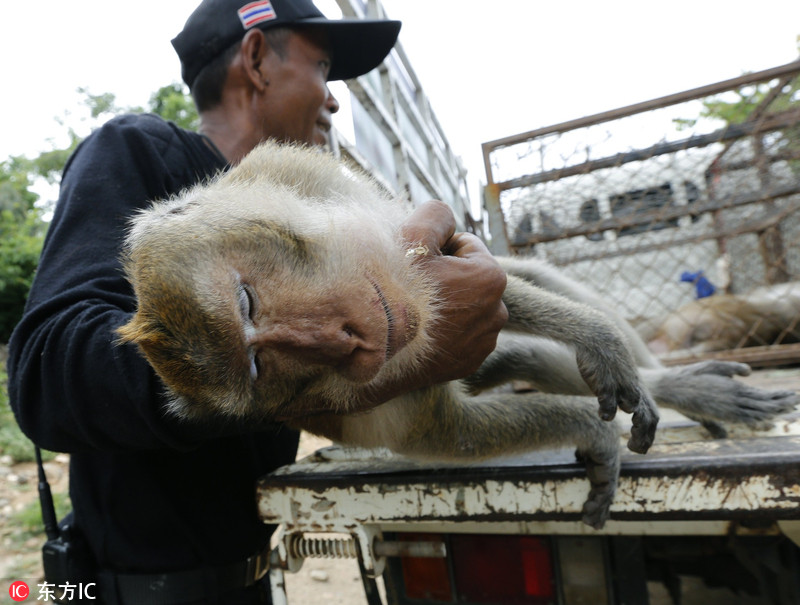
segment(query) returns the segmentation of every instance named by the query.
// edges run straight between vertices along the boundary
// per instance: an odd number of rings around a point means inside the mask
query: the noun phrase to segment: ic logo
[[[19,602],[24,600],[28,598],[29,594],[29,588],[27,584],[23,581],[14,581],[10,586],[9,590],[9,594],[12,600]]]

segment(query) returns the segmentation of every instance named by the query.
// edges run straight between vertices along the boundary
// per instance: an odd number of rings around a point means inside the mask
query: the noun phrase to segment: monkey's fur
[[[684,349],[697,353],[743,347],[768,345],[778,343],[784,344],[800,342],[800,282],[790,282],[757,288],[746,295],[718,294],[690,302],[671,313],[663,320],[647,345],[656,353],[664,353]]]
[[[549,446],[574,445],[585,462],[592,488],[583,511],[584,522],[600,528],[607,518],[619,471],[618,428],[610,421],[617,407],[634,415],[629,448],[644,453],[653,441],[659,415],[635,365],[648,351],[629,328],[625,322],[584,304],[580,289],[536,261],[500,259],[509,274],[504,299],[510,318],[498,347],[479,371],[467,379],[405,394],[367,412],[349,414],[360,396],[383,382],[410,374],[427,356],[431,332],[437,329],[437,292],[426,279],[412,242],[402,242],[398,229],[405,216],[403,206],[383,194],[367,177],[353,174],[328,155],[304,148],[267,143],[256,149],[232,170],[167,202],[158,203],[135,219],[126,244],[126,268],[138,300],[138,312],[119,332],[123,341],[137,343],[171,393],[170,411],[189,418],[212,414],[279,419],[344,444],[368,447],[384,446],[402,454],[436,460],[478,459]],[[729,378],[748,369],[740,364],[720,364],[680,370],[662,369],[650,356],[644,376],[657,397],[704,418],[758,422],[790,408],[794,395],[748,389]],[[566,393],[481,394],[486,388],[516,378],[532,380],[543,390]],[[687,382],[696,385],[693,391],[675,387]]]

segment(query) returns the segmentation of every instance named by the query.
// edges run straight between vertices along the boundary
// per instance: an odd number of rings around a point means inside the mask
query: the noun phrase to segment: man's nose
[[[326,102],[326,107],[331,114],[338,113],[340,106],[337,100],[328,87],[328,96]]]

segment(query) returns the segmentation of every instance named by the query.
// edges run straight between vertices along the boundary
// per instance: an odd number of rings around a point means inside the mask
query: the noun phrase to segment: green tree
[[[44,225],[40,219],[39,210],[34,206],[39,196],[31,191],[30,165],[25,158],[16,157],[0,163],[0,341],[4,343],[21,315],[39,257],[44,230]]]
[[[43,241],[43,224],[35,210],[30,212],[21,220],[11,210],[1,210],[0,215],[0,341],[6,342],[21,315],[32,281]]]
[[[182,84],[178,83],[173,83],[161,88],[150,96],[148,107],[150,111],[188,130],[196,130],[199,125],[199,117],[193,101]]]
[[[728,93],[728,97],[724,98],[718,96],[706,98],[702,102],[703,107],[698,117],[689,119],[677,118],[673,120],[680,130],[694,127],[701,118],[709,119],[722,120],[728,125],[746,122],[751,116],[752,112],[764,102],[772,90],[770,83],[758,83]],[[790,108],[797,105],[796,94],[800,87],[800,78],[794,78],[785,88],[778,97],[769,104],[769,113],[776,113]]]
[[[30,176],[30,166],[27,160],[21,157],[13,157],[4,162],[0,162],[0,211],[7,211],[11,212],[21,219],[33,208],[38,196],[29,189],[31,185]]]

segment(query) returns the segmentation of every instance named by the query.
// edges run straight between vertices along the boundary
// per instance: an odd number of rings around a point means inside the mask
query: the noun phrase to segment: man
[[[9,352],[9,390],[20,427],[41,447],[71,453],[70,492],[74,511],[73,526],[84,540],[97,576],[99,597],[103,603],[268,603],[268,589],[253,571],[273,529],[258,522],[253,486],[258,477],[295,458],[297,435],[282,425],[221,420],[203,424],[179,420],[164,413],[163,387],[134,347],[116,345],[115,329],[127,321],[136,304],[118,261],[127,219],[151,200],[167,197],[234,164],[266,138],[324,145],[338,103],[327,88],[327,80],[354,77],[376,67],[393,46],[401,24],[390,21],[329,21],[307,0],[275,0],[255,3],[242,0],[203,0],[173,43],[200,114],[200,134],[187,132],[154,116],[124,116],[113,120],[85,140],[65,167],[59,200],[24,316],[12,337]],[[471,373],[491,350],[507,314],[500,300],[505,277],[478,239],[454,233],[453,217],[441,203],[428,203],[412,215],[404,226],[405,235],[436,250],[446,248],[452,255],[433,255],[426,266],[445,298],[445,324],[455,328],[438,336],[438,349],[427,368],[412,380],[388,386],[364,407],[374,406],[401,392]]]

